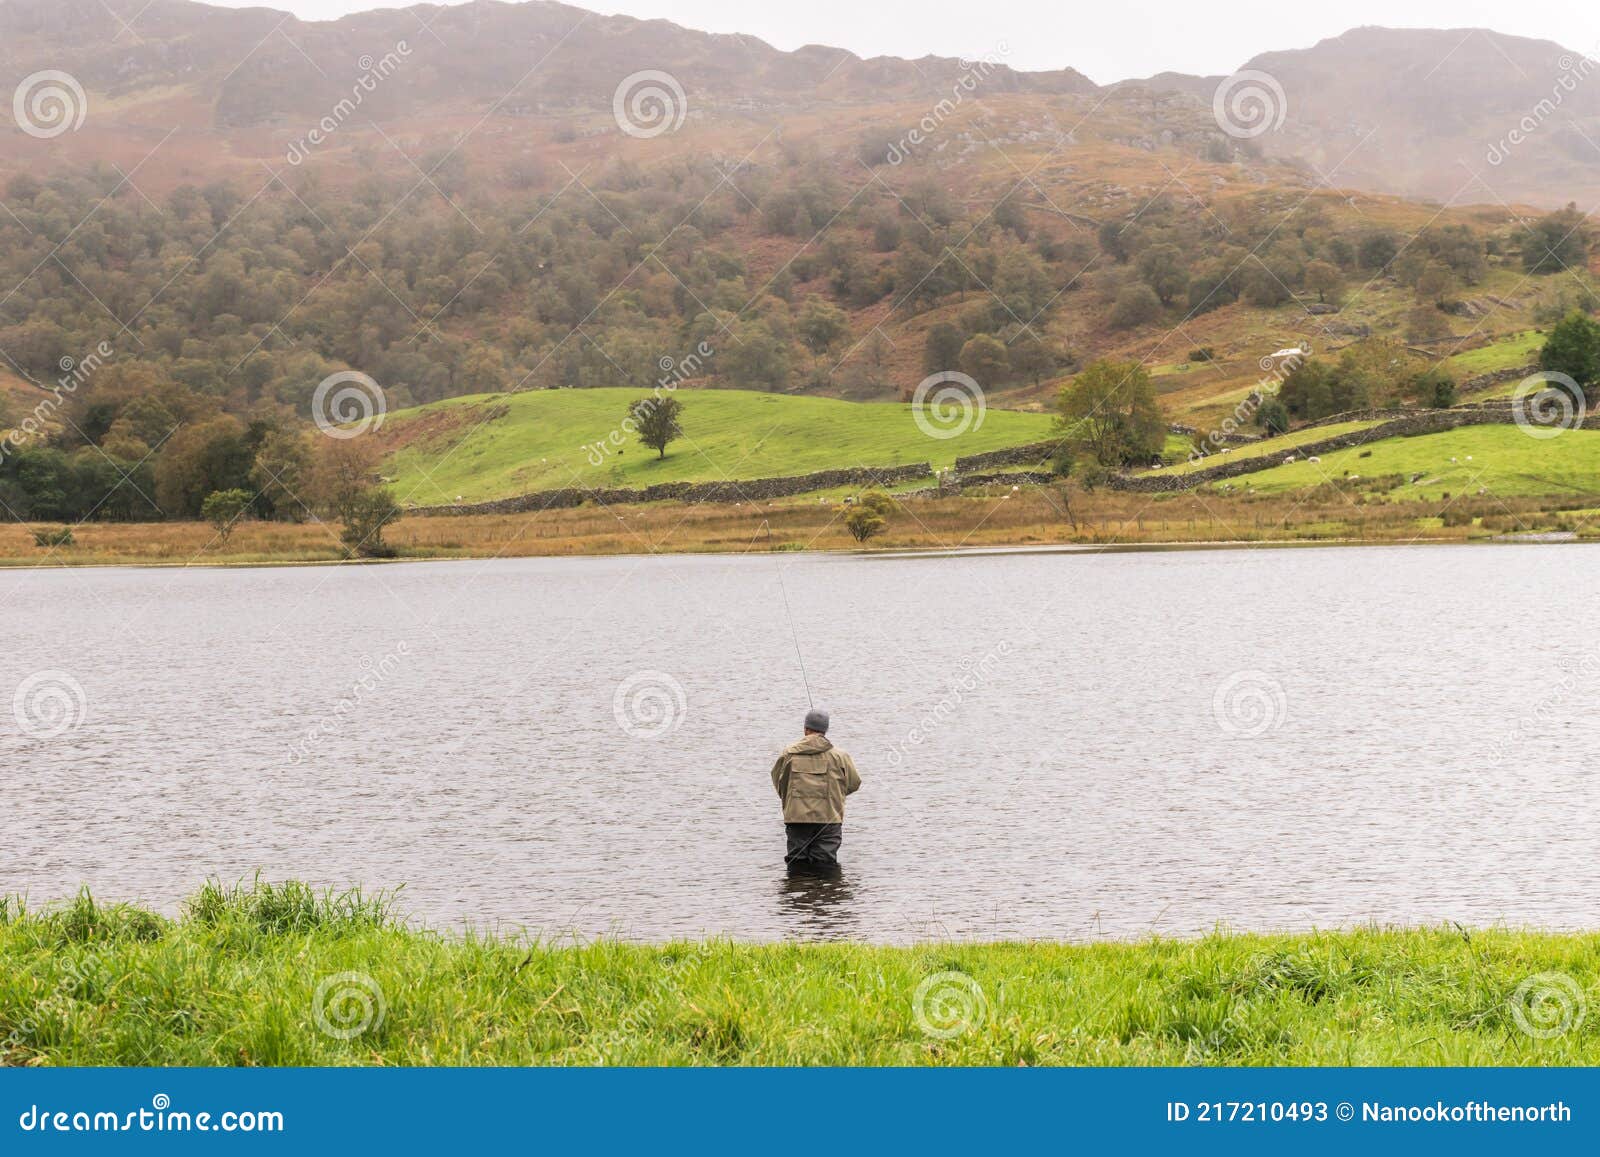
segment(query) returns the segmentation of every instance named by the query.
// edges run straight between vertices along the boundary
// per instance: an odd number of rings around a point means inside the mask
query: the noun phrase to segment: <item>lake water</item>
[[[6,642],[0,657],[0,889],[47,902],[89,883],[99,898],[140,900],[168,912],[207,878],[295,877],[326,885],[404,886],[403,910],[428,924],[626,937],[1095,938],[1396,922],[1600,926],[1600,821],[1595,777],[1600,631],[1593,609],[1600,552],[1580,545],[1085,553],[988,552],[950,557],[794,556],[539,559],[334,568],[0,571]],[[781,567],[815,697],[834,711],[833,740],[855,757],[866,786],[850,800],[839,880],[788,880],[770,763],[795,738],[807,703],[778,581]]]

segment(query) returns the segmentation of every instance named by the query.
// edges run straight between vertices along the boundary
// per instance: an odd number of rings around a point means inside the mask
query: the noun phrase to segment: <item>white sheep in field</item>
[[[1295,456],[1291,455],[1283,459],[1283,464],[1287,465],[1291,464],[1296,461]]]
[[[1232,452],[1231,448],[1224,447],[1220,451],[1220,453],[1226,455]]]
[[[1320,457],[1316,456],[1311,456],[1306,460],[1312,463],[1320,463],[1321,461]]]

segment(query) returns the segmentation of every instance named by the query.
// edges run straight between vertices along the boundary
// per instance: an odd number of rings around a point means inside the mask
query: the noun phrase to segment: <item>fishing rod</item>
[[[780,583],[787,620],[790,627],[800,671],[808,702],[808,708],[815,707],[810,690],[797,629],[788,598],[782,567],[775,557],[775,563]],[[769,547],[771,540],[770,520],[763,519],[761,526],[757,528],[756,534],[746,548],[746,554],[763,528],[767,531]]]
[[[778,567],[778,575],[787,617],[791,630],[800,671],[808,702],[808,708],[815,707],[809,687],[809,683],[806,673],[798,633],[789,603],[781,563]]]

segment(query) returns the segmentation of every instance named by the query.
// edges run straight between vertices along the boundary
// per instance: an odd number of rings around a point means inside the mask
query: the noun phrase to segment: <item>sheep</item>
[[[1320,457],[1316,456],[1311,456],[1306,460],[1312,463],[1320,463],[1321,461]]]

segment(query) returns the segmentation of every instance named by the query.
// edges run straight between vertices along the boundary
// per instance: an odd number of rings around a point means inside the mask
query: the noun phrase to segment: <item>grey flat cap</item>
[[[830,721],[829,712],[819,708],[812,708],[805,717],[804,725],[805,729],[826,734]]]

